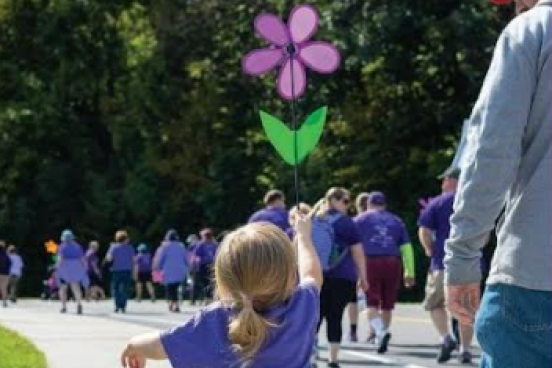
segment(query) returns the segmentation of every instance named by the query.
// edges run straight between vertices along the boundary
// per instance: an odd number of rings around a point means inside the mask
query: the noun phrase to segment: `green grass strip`
[[[32,343],[18,334],[12,331],[7,329],[0,325],[0,368],[47,368],[46,359],[43,353],[36,348]]]

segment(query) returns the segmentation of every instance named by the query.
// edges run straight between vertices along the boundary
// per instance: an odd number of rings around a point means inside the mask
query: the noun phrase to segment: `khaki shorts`
[[[428,275],[425,290],[425,298],[423,304],[425,310],[430,311],[441,308],[445,308],[444,278],[444,271],[441,270],[437,271],[431,271]]]

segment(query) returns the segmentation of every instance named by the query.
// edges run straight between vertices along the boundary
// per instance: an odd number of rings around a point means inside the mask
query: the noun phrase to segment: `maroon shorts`
[[[397,300],[402,274],[401,258],[397,257],[367,257],[367,270],[369,289],[366,294],[368,307],[384,310],[393,310]]]

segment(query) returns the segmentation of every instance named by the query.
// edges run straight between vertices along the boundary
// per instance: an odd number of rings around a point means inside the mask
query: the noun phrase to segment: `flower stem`
[[[291,92],[292,96],[291,103],[291,116],[292,126],[294,141],[294,159],[295,163],[294,168],[294,175],[295,197],[296,206],[298,207],[300,202],[300,182],[299,173],[298,150],[298,138],[297,129],[298,131],[297,123],[296,108],[295,85],[294,72],[293,68],[294,64],[294,58],[295,57],[291,56],[290,73],[291,71]]]

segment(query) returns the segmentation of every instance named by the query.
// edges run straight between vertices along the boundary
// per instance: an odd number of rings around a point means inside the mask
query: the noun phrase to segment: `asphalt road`
[[[364,342],[354,343],[345,342],[343,348],[341,356],[341,363],[343,367],[392,367],[413,368],[462,367],[457,361],[456,354],[447,364],[439,365],[436,360],[438,337],[426,312],[418,305],[399,305],[395,313],[391,331],[393,336],[390,345],[389,351],[383,355],[378,355],[374,349]],[[127,314],[114,314],[111,302],[94,302],[85,304],[85,315],[106,320],[111,319],[136,325],[146,326],[156,329],[163,330],[184,322],[197,311],[199,307],[192,307],[184,303],[182,313],[178,314],[172,314],[167,311],[166,305],[162,300],[155,303],[144,301],[140,303],[130,302]],[[60,306],[58,302],[46,302],[35,300],[26,300],[19,303],[17,307],[34,313],[43,314],[45,318],[57,314]],[[320,341],[322,353],[318,368],[325,368],[327,356],[325,338],[325,327],[321,326]],[[367,335],[366,330],[367,322],[363,314],[359,328],[359,338],[365,342]],[[348,323],[344,319],[344,331],[348,331]],[[474,348],[475,356],[478,357],[478,349]],[[75,306],[69,306],[70,314]],[[472,366],[476,366],[477,358]]]

